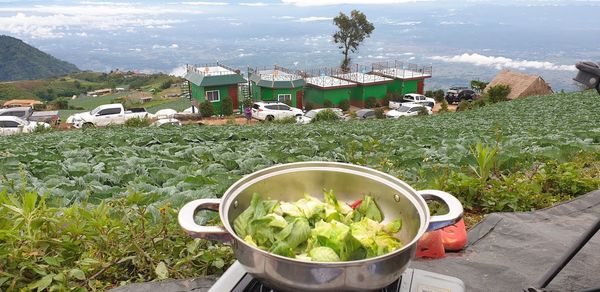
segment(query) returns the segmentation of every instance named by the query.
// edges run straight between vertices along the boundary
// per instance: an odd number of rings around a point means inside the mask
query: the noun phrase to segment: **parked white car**
[[[31,122],[17,117],[11,116],[0,116],[0,136],[4,136],[16,134],[21,133],[30,133],[34,131],[38,127],[50,128],[50,125],[48,123],[40,122]]]
[[[329,109],[333,111],[339,116],[340,120],[341,120],[345,119],[343,115],[343,111],[341,109],[337,108],[322,108],[320,109],[316,109],[308,111],[307,113],[302,116],[297,116],[297,123],[302,124],[306,124],[310,123],[315,116],[320,112],[324,110]]]
[[[414,116],[418,115],[420,110],[424,107],[426,109],[429,115],[433,113],[432,112],[431,108],[417,103],[404,103],[400,108],[392,110],[389,111],[385,114],[387,118],[397,118],[405,116]]]
[[[283,119],[289,117],[295,117],[303,115],[303,111],[297,108],[291,107],[283,103],[277,102],[255,102],[252,107],[252,118],[259,120],[265,120],[270,121],[278,119]]]
[[[412,94],[407,94],[403,97],[403,101],[401,102],[390,101],[388,105],[388,107],[392,109],[396,109],[400,108],[403,104],[407,103],[418,103],[425,106],[432,108],[435,106],[435,100],[432,98],[430,98],[420,94],[416,94],[410,93]]]
[[[100,127],[103,126],[124,124],[128,120],[134,118],[149,118],[153,117],[145,109],[141,108],[125,111],[125,110],[122,104],[109,104],[96,107],[93,111],[75,114],[69,117],[66,122],[76,128],[80,128],[84,126],[96,126]]]

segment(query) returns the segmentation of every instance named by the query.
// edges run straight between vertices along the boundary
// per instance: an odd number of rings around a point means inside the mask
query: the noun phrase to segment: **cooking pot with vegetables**
[[[408,266],[415,254],[417,241],[426,232],[454,224],[462,217],[463,209],[461,203],[449,193],[433,190],[417,191],[401,180],[379,171],[357,165],[331,162],[301,162],[274,166],[261,170],[241,178],[224,193],[221,199],[199,199],[190,202],[180,209],[178,218],[180,226],[193,237],[230,242],[237,258],[248,273],[272,286],[283,290],[326,291],[368,291],[382,288],[394,282]],[[378,220],[382,226],[397,226],[401,221],[401,228],[392,231],[401,244],[387,252],[375,254],[367,258],[349,255],[341,260],[326,247],[310,248],[310,254],[295,257],[257,245],[249,234],[240,234],[248,222],[243,219],[257,202],[257,194],[266,199],[282,202],[297,202],[310,197],[323,197],[331,203],[331,197],[327,198],[328,192],[336,193],[333,200],[340,204],[338,210],[330,213],[339,217],[327,221],[319,220],[321,231],[346,216],[371,217],[358,222]],[[198,210],[218,210],[223,226],[200,226],[193,220]],[[447,206],[448,214],[431,216],[425,200],[437,200]],[[376,203],[377,211],[356,200],[364,197]],[[361,213],[348,210],[350,205],[363,209]],[[297,228],[293,226],[288,231],[291,235]],[[278,238],[287,232],[283,231],[274,236]],[[380,215],[371,214],[379,211]]]

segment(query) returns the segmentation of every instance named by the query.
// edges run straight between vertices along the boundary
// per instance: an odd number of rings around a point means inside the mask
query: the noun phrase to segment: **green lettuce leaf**
[[[357,209],[363,216],[376,221],[379,222],[383,221],[383,216],[380,210],[375,202],[372,197],[367,195],[368,196],[365,196],[360,205]]]
[[[307,219],[310,219],[314,217],[318,217],[323,215],[325,210],[325,204],[318,199],[308,195],[305,195],[303,199],[298,200],[295,204],[302,212]]]
[[[402,220],[399,218],[398,218],[386,224],[384,228],[384,231],[388,233],[395,233],[399,232],[402,226]]]
[[[250,221],[254,219],[255,211],[260,204],[261,200],[260,195],[254,192],[251,199],[250,206],[245,210],[235,219],[233,223],[236,234],[242,238],[244,238],[248,235],[248,231],[247,231]]]
[[[325,201],[326,204],[334,207],[336,211],[343,215],[345,215],[353,211],[353,210],[350,206],[343,202],[339,202],[333,192],[333,190],[324,193],[324,197]]]
[[[338,256],[334,250],[328,247],[323,246],[321,247],[316,247],[311,250],[310,250],[309,254],[310,258],[314,261],[323,262],[337,262],[341,261],[340,257]]]

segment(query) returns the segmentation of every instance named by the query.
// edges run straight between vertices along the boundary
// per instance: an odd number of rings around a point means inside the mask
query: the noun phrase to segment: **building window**
[[[211,102],[216,102],[220,101],[220,94],[219,90],[215,90],[211,91],[206,91],[205,94],[206,100],[210,101]]]
[[[292,95],[290,94],[278,94],[278,101],[281,102],[290,101],[291,103],[292,99]]]

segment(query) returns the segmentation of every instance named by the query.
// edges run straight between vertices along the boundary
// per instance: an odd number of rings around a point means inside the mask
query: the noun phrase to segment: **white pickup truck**
[[[153,116],[142,108],[131,109],[126,111],[122,104],[108,104],[106,105],[102,105],[89,112],[75,114],[69,117],[66,122],[76,128],[81,128],[85,126],[95,126],[100,127],[110,125],[118,125],[123,124],[128,120],[134,118],[150,118]]]
[[[416,103],[433,108],[435,105],[435,100],[432,98],[430,98],[420,94],[406,94],[403,98],[402,102],[389,101],[389,103],[388,107],[392,109],[397,109],[401,107],[404,103]]]

